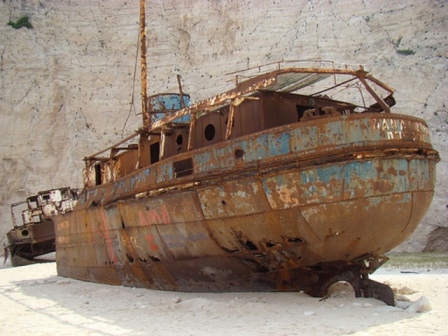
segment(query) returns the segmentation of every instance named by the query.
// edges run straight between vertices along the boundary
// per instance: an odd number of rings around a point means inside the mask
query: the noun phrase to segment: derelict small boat
[[[25,265],[35,262],[35,258],[55,251],[55,239],[54,224],[50,217],[60,213],[64,213],[72,210],[79,194],[76,189],[71,189],[66,187],[43,191],[28,197],[23,201],[18,202],[11,204],[11,214],[13,229],[7,232],[8,245],[6,246],[5,261],[8,255],[10,255],[12,266],[18,266]],[[22,222],[17,224],[17,214],[20,213]]]

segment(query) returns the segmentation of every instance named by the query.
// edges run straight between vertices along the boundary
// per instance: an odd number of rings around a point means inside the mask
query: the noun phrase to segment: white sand
[[[55,262],[14,268],[4,267],[0,269],[0,335],[202,335],[424,335],[448,335],[448,275],[446,271],[435,271],[418,273],[401,273],[397,270],[384,270],[378,275],[374,275],[372,279],[388,283],[393,287],[397,287],[410,302],[399,301],[401,308],[388,306],[374,299],[355,298],[346,286],[340,285],[330,298],[323,301],[300,293],[226,293],[222,294],[200,293],[180,293],[102,285],[78,281],[57,276]],[[417,301],[421,297],[427,300],[424,312],[416,313],[405,310],[405,306]],[[406,294],[413,291],[417,293]]]

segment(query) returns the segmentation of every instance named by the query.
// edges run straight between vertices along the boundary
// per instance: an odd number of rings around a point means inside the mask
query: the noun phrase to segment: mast
[[[140,52],[141,74],[141,93],[142,107],[143,129],[144,127],[147,131],[151,125],[151,119],[148,111],[147,104],[147,69],[146,54],[147,50],[146,41],[146,0],[140,0]]]
[[[141,168],[150,164],[150,152],[149,131],[152,122],[147,103],[147,63],[146,58],[147,48],[146,43],[147,39],[146,32],[146,0],[140,0],[140,32],[139,36],[140,40],[140,58],[141,80],[142,120],[143,123],[139,141],[138,152],[138,163],[136,168]]]

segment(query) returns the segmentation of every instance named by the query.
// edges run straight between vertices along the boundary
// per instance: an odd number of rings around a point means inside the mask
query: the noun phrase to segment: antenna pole
[[[184,97],[181,81],[181,77],[178,73],[177,78],[177,80],[180,93],[180,104],[181,108],[184,108],[185,106],[184,101]]]
[[[147,51],[146,40],[147,35],[146,32],[146,0],[140,0],[140,51],[141,73],[141,89],[142,109],[143,127],[148,130],[151,125],[151,119],[148,111],[147,104],[147,68],[146,55]]]

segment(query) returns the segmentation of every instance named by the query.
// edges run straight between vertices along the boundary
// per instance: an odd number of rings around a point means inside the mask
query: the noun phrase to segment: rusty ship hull
[[[331,284],[345,280],[353,286],[356,296],[375,297],[393,306],[395,298],[390,287],[370,280],[368,276],[388,259],[383,255],[409,237],[425,214],[432,200],[435,181],[435,165],[440,158],[430,143],[428,125],[421,119],[392,113],[391,108],[396,104],[391,87],[372,76],[361,67],[357,69],[321,60],[277,62],[232,73],[235,86],[228,90],[194,104],[182,88],[181,77],[177,76],[179,93],[162,93],[147,97],[146,30],[146,0],[140,0],[141,127],[134,133],[108,148],[85,158],[84,187],[74,211],[53,217],[55,226],[57,270],[59,275],[92,282],[178,291],[303,291],[314,296],[324,296]]]
[[[329,285],[337,280],[347,280],[356,286],[360,273],[374,271],[381,262],[381,256],[408,238],[422,219],[432,200],[438,155],[432,148],[426,123],[418,118],[393,114],[364,113],[329,117],[289,124],[177,155],[136,171],[123,178],[87,189],[81,195],[75,211],[54,218],[57,238],[57,267],[59,275],[95,282],[166,290],[189,291],[305,290],[309,294],[321,296]],[[187,160],[192,163],[187,176],[176,176],[176,164]],[[365,267],[369,260],[375,261]]]

